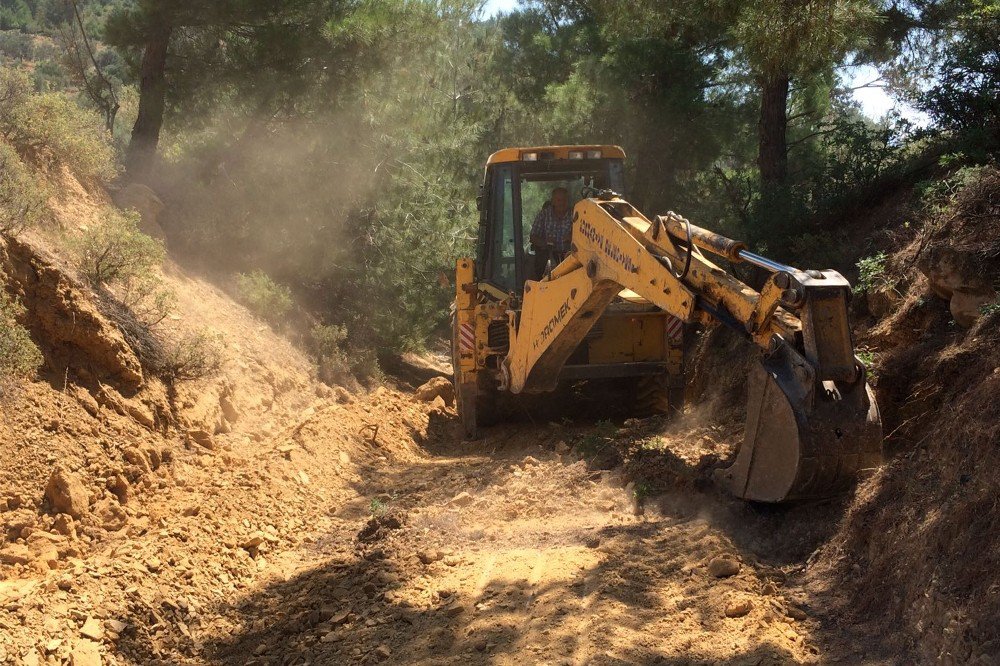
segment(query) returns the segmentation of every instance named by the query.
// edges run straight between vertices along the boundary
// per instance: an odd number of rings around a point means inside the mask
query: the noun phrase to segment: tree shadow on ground
[[[717,603],[697,596],[680,604],[664,597],[659,573],[678,574],[679,564],[662,556],[673,524],[706,521],[724,534],[764,580],[786,581],[788,570],[803,566],[810,553],[829,536],[845,507],[844,501],[777,508],[741,503],[713,489],[667,493],[646,499],[647,517],[644,522],[604,526],[597,535],[599,542],[618,544],[571,580],[561,578],[532,585],[498,571],[476,591],[433,589],[436,577],[415,560],[422,538],[416,526],[380,525],[370,500],[385,501],[385,516],[406,515],[412,508],[447,503],[460,480],[474,494],[509,480],[510,466],[563,434],[557,429],[542,434],[530,422],[508,426],[479,443],[461,442],[455,418],[435,412],[420,440],[427,458],[415,462],[360,468],[355,501],[329,509],[346,522],[343,530],[320,539],[313,547],[324,564],[278,581],[239,600],[224,600],[203,615],[225,617],[231,633],[201,631],[214,636],[188,652],[210,663],[257,665],[379,663],[469,664],[547,663],[628,664],[795,664],[798,658],[783,645],[765,640],[740,648],[731,648]],[[558,547],[589,547],[596,534],[583,530],[543,535]],[[678,613],[689,615],[691,646],[667,640],[677,628],[669,624]],[[152,640],[146,633],[129,637],[131,655],[154,655]],[[691,465],[666,449],[656,453],[667,468],[691,470]],[[511,544],[477,544],[463,533],[455,547],[504,550]],[[353,543],[353,553],[324,556],[326,546]],[[148,609],[138,608],[131,624],[146,626],[153,620]],[[810,642],[824,644],[832,628],[815,627]],[[356,531],[363,525],[374,531],[364,537]],[[608,609],[607,613],[595,613],[592,604]]]

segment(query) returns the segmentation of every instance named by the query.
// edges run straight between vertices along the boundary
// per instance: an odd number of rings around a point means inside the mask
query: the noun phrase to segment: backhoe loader
[[[725,325],[737,331],[759,349],[759,359],[750,374],[744,440],[731,465],[715,471],[716,480],[733,494],[751,501],[773,502],[826,497],[839,492],[881,461],[882,435],[880,415],[862,363],[855,355],[848,317],[849,283],[834,270],[798,270],[750,252],[746,245],[698,227],[674,212],[647,218],[624,199],[624,151],[615,145],[510,147],[488,158],[479,200],[480,222],[476,258],[458,259],[452,345],[458,412],[467,437],[474,439],[495,418],[498,395],[552,392],[563,381],[620,378],[635,385],[634,402],[639,411],[667,413],[681,411],[684,391],[684,336],[692,325]],[[573,200],[570,251],[548,263],[540,276],[528,237],[532,220],[555,188],[570,192]],[[735,264],[745,262],[766,271],[767,279],[758,292],[708,259],[709,253]]]

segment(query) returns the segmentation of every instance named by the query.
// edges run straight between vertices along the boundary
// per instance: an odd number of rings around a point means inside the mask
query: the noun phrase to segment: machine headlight
[[[538,152],[527,152],[522,154],[522,161],[528,161],[533,162],[538,160]]]
[[[599,150],[587,150],[586,155],[587,159],[600,159],[602,156],[602,152]]]

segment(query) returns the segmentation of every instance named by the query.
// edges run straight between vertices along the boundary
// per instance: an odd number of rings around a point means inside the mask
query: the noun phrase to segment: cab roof
[[[502,163],[517,162],[521,161],[523,153],[548,153],[552,156],[545,155],[546,159],[569,159],[569,151],[588,151],[600,150],[602,158],[625,159],[625,153],[621,147],[613,145],[604,145],[584,144],[582,145],[544,146],[524,147],[511,147],[502,149],[490,155],[487,161],[487,165]]]

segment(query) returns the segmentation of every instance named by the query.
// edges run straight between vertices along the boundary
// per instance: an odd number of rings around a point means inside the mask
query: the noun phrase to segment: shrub
[[[109,180],[117,175],[114,151],[98,115],[80,106],[67,93],[34,93],[32,82],[24,72],[0,67],[0,132],[22,156],[46,166],[60,164],[67,166],[80,178],[94,178]]]
[[[15,383],[26,378],[36,371],[43,359],[39,350],[30,337],[27,330],[17,322],[17,317],[23,313],[23,307],[17,302],[12,300],[4,293],[0,291],[0,396],[6,394]]]
[[[183,334],[167,340],[162,343],[161,357],[157,371],[164,380],[170,383],[200,379],[214,375],[220,370],[222,363],[222,343],[221,336],[205,330],[199,332]]]
[[[43,215],[47,208],[48,193],[24,163],[13,148],[6,143],[0,142],[0,233],[17,234],[38,221]]]
[[[311,329],[312,346],[316,356],[319,378],[326,383],[342,385],[352,383],[356,378],[365,381],[380,380],[383,374],[378,364],[374,350],[350,345],[348,341],[348,333],[346,327],[339,325],[317,325]]]
[[[77,266],[83,276],[94,286],[106,286],[116,282],[127,287],[150,278],[153,269],[163,262],[166,253],[162,243],[141,232],[138,226],[138,214],[131,211],[123,212],[108,208],[104,211],[100,223],[88,229],[82,236],[71,243]]]
[[[236,280],[237,298],[247,306],[254,313],[275,326],[280,325],[292,309],[293,305],[291,290],[286,286],[275,282],[265,273],[261,271],[255,271],[248,274],[241,273],[237,275]]]
[[[887,275],[887,255],[883,252],[879,252],[873,255],[863,258],[857,262],[859,276],[853,291],[860,293],[871,291],[883,291],[894,288],[893,282]]]

